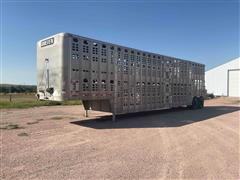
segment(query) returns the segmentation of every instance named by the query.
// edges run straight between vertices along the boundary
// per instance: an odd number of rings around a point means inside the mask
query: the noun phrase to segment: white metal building
[[[232,60],[226,63],[209,70],[205,72],[205,80],[206,88],[208,93],[213,93],[214,95],[225,96],[236,97],[240,97],[240,57],[237,58]]]

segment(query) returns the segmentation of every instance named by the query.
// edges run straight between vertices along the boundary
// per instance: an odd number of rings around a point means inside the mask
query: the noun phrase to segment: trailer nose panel
[[[38,81],[37,84],[39,99],[59,101],[63,100],[61,91],[63,82],[62,77],[62,70],[63,64],[62,49],[63,37],[58,35],[57,35],[50,37],[38,42],[37,45],[37,71],[38,69],[37,78]]]

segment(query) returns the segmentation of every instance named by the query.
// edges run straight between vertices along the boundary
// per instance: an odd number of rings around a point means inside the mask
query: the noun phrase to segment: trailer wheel
[[[197,97],[194,97],[192,101],[191,109],[198,109],[199,107],[199,101]]]
[[[204,100],[203,96],[201,96],[198,98],[199,102],[199,109],[202,109],[204,106]]]

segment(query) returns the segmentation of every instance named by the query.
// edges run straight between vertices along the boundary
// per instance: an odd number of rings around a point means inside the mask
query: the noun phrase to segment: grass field
[[[17,108],[27,108],[41,106],[47,106],[66,105],[80,105],[82,101],[78,100],[71,100],[62,102],[50,101],[39,101],[35,96],[35,94],[31,93],[27,94],[23,93],[18,93],[16,94],[0,94],[0,109]],[[10,95],[11,97],[11,102],[10,99]]]

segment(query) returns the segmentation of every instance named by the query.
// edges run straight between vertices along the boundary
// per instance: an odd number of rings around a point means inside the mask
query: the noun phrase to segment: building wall
[[[228,82],[229,86],[228,95],[232,97],[240,97],[240,87],[239,89],[240,85],[240,68],[239,70],[235,70],[229,71],[229,84]]]
[[[240,69],[240,57],[237,58],[220,66],[219,66],[209,70],[205,72],[205,80],[206,88],[208,93],[213,93],[214,95],[227,96],[228,94],[228,71],[230,70],[236,69]],[[231,88],[235,89],[238,88],[239,90],[239,86],[240,82],[236,83],[233,84],[237,87]],[[232,82],[231,85],[233,85]],[[230,72],[231,75],[231,70]]]

